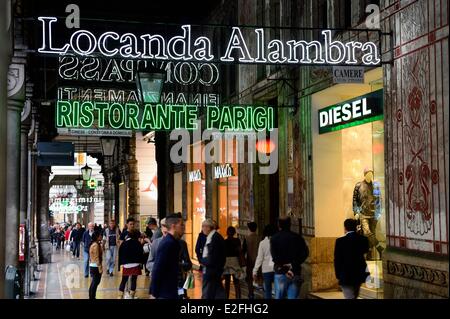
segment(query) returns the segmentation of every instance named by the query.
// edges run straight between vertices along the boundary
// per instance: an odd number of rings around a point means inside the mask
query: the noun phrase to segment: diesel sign
[[[319,110],[319,134],[340,130],[345,128],[362,124],[378,120],[383,118],[383,91],[382,89],[336,105],[333,105]]]

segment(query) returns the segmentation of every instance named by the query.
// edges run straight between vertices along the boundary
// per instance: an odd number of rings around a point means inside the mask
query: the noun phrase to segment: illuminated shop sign
[[[216,179],[225,178],[229,177],[234,176],[232,167],[230,164],[227,164],[223,165],[219,165],[214,167],[214,178]]]
[[[340,130],[345,128],[363,124],[378,120],[383,119],[383,91],[382,89],[363,96],[324,108],[318,111],[319,119],[319,134]]]
[[[202,179],[202,174],[200,168],[199,170],[191,171],[188,172],[188,178],[189,182],[201,181]]]
[[[135,90],[103,88],[80,87],[59,87],[57,91],[58,96],[58,100],[94,101],[126,103],[138,103],[138,97]],[[162,92],[161,97],[161,102],[164,104],[170,104],[185,105],[189,104],[199,106],[206,106],[210,105],[214,106],[218,106],[220,102],[220,94],[210,93],[197,93],[175,92]]]
[[[203,86],[211,86],[215,84],[219,81],[219,69],[215,64],[209,63],[175,62],[167,61],[155,62],[153,63],[147,60],[119,59],[109,59],[93,57],[85,57],[65,55],[59,57],[59,64],[58,71],[59,77],[63,80],[90,81],[109,83],[115,82],[124,83],[135,83],[136,73],[139,67],[147,68],[147,63],[166,72],[165,84],[173,84],[188,85],[199,84]]]
[[[65,205],[73,204],[86,203],[99,203],[103,201],[99,198],[95,197],[78,197],[76,198],[56,198],[52,199],[52,202],[55,203],[62,203]]]
[[[87,187],[90,189],[95,190],[97,187],[97,180],[95,178],[91,178],[87,183]]]
[[[108,31],[101,34],[95,34],[87,30],[76,30],[62,46],[54,44],[52,38],[53,34],[52,25],[59,20],[54,17],[38,17],[42,27],[42,46],[37,50],[41,53],[62,55],[69,53],[84,56],[98,55],[102,57],[112,57],[130,59],[176,60],[198,62],[209,62],[213,61],[230,62],[250,63],[295,64],[327,64],[334,65],[338,64],[351,65],[361,64],[368,66],[379,65],[381,62],[377,45],[373,42],[366,42],[352,41],[344,42],[332,40],[332,30],[321,30],[322,41],[305,41],[301,39],[292,39],[287,41],[276,39],[269,39],[267,32],[264,28],[247,28],[232,27],[225,46],[225,51],[216,57],[210,39],[204,36],[192,37],[192,25],[182,25],[178,34],[168,39],[159,34],[151,33],[138,35],[131,33],[120,34],[112,31]],[[201,26],[195,27],[195,33],[203,31]],[[241,29],[250,30],[254,32],[245,32],[245,38]],[[255,47],[249,47],[249,43],[255,43]]]
[[[191,105],[172,105],[150,104],[140,107],[134,103],[127,103],[123,104],[117,103],[100,102],[58,101],[56,107],[56,128],[92,128],[95,124],[95,128],[147,130],[197,129],[198,107]],[[272,107],[254,106],[224,106],[220,107],[208,106],[206,114],[207,129],[212,129],[236,131],[257,131],[272,130],[274,125],[273,112]]]

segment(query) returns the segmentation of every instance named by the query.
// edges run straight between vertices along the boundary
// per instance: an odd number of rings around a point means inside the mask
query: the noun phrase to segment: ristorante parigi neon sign
[[[253,28],[253,32],[242,32],[241,27],[231,27],[230,35],[225,44],[225,51],[219,56],[215,56],[211,40],[205,36],[192,37],[192,25],[182,25],[179,34],[167,39],[163,36],[158,34],[144,34],[138,35],[131,33],[120,34],[111,30],[97,35],[90,31],[81,29],[72,33],[69,40],[61,46],[56,46],[52,41],[52,26],[58,19],[54,17],[38,17],[42,27],[42,45],[37,51],[41,53],[63,55],[67,53],[73,53],[83,56],[99,55],[105,57],[110,57],[140,59],[173,60],[200,62],[209,62],[213,61],[222,62],[287,64],[348,65],[363,65],[368,66],[379,65],[381,61],[377,43],[369,41],[365,42],[353,41],[344,42],[332,40],[332,30],[321,30],[323,41],[316,41],[268,39],[264,28]],[[253,36],[253,41],[249,38]]]

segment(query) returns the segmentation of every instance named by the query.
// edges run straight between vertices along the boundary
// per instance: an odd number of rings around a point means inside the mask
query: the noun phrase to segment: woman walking
[[[233,282],[235,289],[235,294],[236,299],[241,299],[241,292],[239,278],[242,273],[243,273],[240,262],[242,254],[241,249],[241,243],[239,239],[234,237],[236,233],[236,229],[231,226],[227,228],[227,237],[225,240],[225,250],[226,260],[223,274],[225,279],[225,287],[226,299],[229,299],[230,287],[231,281],[231,277],[233,277]]]
[[[274,266],[270,249],[270,238],[275,234],[276,230],[274,226],[269,224],[264,228],[263,235],[263,240],[259,244],[258,253],[253,271],[253,275],[255,282],[257,279],[257,275],[260,268],[262,269],[263,280],[264,284],[264,299],[272,299],[272,285],[274,281]]]
[[[119,251],[119,268],[123,265],[122,274],[122,279],[119,288],[119,299],[123,299],[125,287],[128,280],[131,276],[130,295],[131,299],[136,299],[135,295],[136,291],[137,280],[137,276],[142,274],[142,265],[144,262],[144,253],[142,244],[139,241],[140,234],[138,230],[132,229],[125,240],[120,246]]]
[[[102,259],[103,253],[101,244],[102,238],[101,234],[98,232],[94,232],[92,236],[92,240],[89,249],[89,255],[90,263],[89,263],[91,278],[92,278],[91,283],[89,289],[89,299],[96,299],[96,294],[97,288],[101,280],[103,270],[102,265]]]

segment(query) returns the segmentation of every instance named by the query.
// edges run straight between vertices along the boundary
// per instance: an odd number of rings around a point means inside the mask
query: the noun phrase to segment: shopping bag
[[[69,243],[65,245],[65,250],[68,252],[72,251],[71,250],[71,244]]]
[[[183,286],[183,288],[187,290],[190,289],[194,289],[195,287],[195,281],[194,274],[191,272],[190,271],[187,275],[186,280]]]

